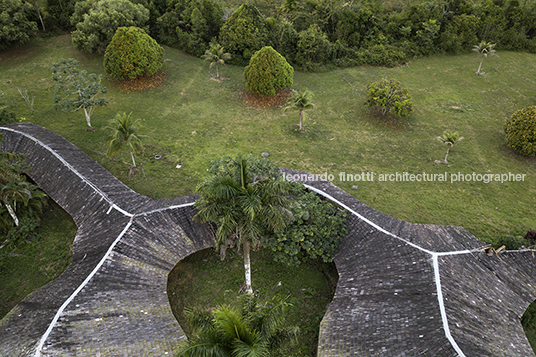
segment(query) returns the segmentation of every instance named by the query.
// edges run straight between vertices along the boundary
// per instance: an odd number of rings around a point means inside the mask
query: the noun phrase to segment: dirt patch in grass
[[[122,80],[118,79],[114,79],[110,80],[111,85],[118,90],[122,92],[126,92],[141,91],[150,89],[155,88],[159,86],[164,82],[165,78],[165,73],[161,71],[149,76],[139,77],[135,79],[126,79]]]
[[[246,92],[243,92],[242,95],[243,100],[247,105],[259,108],[278,107],[283,107],[287,101],[292,95],[289,89],[283,89],[281,90],[277,90],[275,96],[266,96],[258,94],[254,94]]]

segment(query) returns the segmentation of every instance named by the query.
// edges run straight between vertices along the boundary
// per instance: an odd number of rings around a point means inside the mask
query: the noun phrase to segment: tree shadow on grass
[[[406,130],[410,128],[411,120],[408,118],[399,118],[387,112],[384,116],[380,110],[375,109],[371,109],[363,113],[364,117],[371,123],[379,127],[393,131],[397,131]]]

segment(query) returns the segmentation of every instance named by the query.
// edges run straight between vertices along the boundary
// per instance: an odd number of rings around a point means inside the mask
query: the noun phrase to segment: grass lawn
[[[279,108],[253,108],[243,102],[244,85],[241,67],[227,66],[221,69],[224,80],[219,83],[208,78],[208,63],[167,47],[163,69],[166,77],[163,86],[142,92],[121,92],[107,79],[109,106],[95,110],[91,124],[100,129],[117,113],[132,112],[134,118],[143,119],[148,140],[145,151],[139,161],[148,177],[139,174],[129,181],[127,166],[120,161],[130,161],[127,154],[113,161],[103,155],[106,149],[105,131],[87,132],[83,112],[65,113],[53,109],[54,86],[50,78],[50,65],[61,58],[73,57],[80,60],[82,69],[103,74],[102,56],[85,54],[73,49],[68,35],[46,39],[39,38],[23,48],[0,52],[0,86],[7,98],[19,101],[14,111],[28,120],[53,130],[74,143],[137,192],[156,198],[165,198],[189,194],[194,191],[196,183],[205,175],[207,164],[216,157],[239,152],[259,154],[266,151],[280,166],[321,174],[333,174],[334,183],[372,207],[395,217],[417,223],[431,223],[463,226],[479,238],[490,241],[495,237],[536,227],[536,218],[530,209],[536,196],[536,159],[522,156],[506,147],[501,125],[515,110],[534,104],[536,81],[532,78],[536,65],[536,54],[502,52],[484,62],[485,77],[474,75],[480,58],[473,54],[424,58],[398,68],[361,67],[336,70],[325,73],[295,73],[295,89],[314,91],[316,108],[308,112],[305,132],[298,132],[298,113],[284,112]],[[408,88],[414,99],[415,110],[409,119],[399,120],[385,119],[364,106],[366,85],[383,77],[395,78]],[[504,173],[527,174],[522,182],[380,182],[379,175],[396,172],[425,173],[469,174]],[[433,139],[446,129],[459,131],[466,139],[452,149],[449,156],[450,168],[433,161],[444,158],[446,147]],[[369,182],[339,181],[340,172],[350,173],[373,172],[376,180]],[[35,95],[35,113],[30,113],[16,89],[27,89],[30,95]]]
[[[4,316],[18,303],[29,294],[35,290],[53,280],[63,272],[69,265],[72,259],[72,244],[76,231],[76,226],[70,216],[53,201],[49,201],[49,205],[42,219],[42,225],[38,228],[39,238],[30,242],[20,242],[14,249],[6,246],[0,250],[0,319]]]
[[[287,326],[300,326],[300,333],[297,345],[289,351],[289,356],[316,356],[318,341],[319,324],[327,306],[333,297],[338,277],[334,264],[326,264],[315,261],[295,267],[287,267],[273,261],[272,255],[267,251],[252,252],[251,259],[253,288],[262,300],[269,299],[277,294],[283,297],[288,297],[287,302],[291,303],[286,320]],[[173,312],[186,333],[191,333],[183,312],[184,308],[193,307],[208,309],[221,305],[237,305],[238,297],[236,293],[243,285],[244,279],[243,258],[229,249],[226,259],[221,263],[219,254],[211,248],[195,253],[178,263],[168,277],[168,294]]]

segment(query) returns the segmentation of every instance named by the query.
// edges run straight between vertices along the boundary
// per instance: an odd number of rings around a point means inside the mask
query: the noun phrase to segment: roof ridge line
[[[441,286],[441,282],[438,261],[439,256],[463,254],[469,254],[479,249],[445,252],[434,252],[421,247],[398,236],[366,218],[332,196],[317,188],[306,184],[304,184],[305,187],[331,200],[347,210],[351,213],[378,230],[388,235],[400,240],[417,249],[432,256],[432,264],[434,271],[434,277],[440,312],[445,336],[459,356],[460,357],[466,357],[466,356],[451,335],[444,303]]]
[[[62,156],[49,146],[40,140],[33,136],[25,132],[10,128],[2,126],[0,126],[0,130],[5,130],[19,134],[28,138],[41,146],[47,150],[55,156],[62,163],[70,170],[77,175],[81,180],[87,184],[95,191],[105,200],[110,204],[110,208],[107,212],[108,215],[112,209],[115,209],[126,216],[131,217],[134,215],[118,206],[114,201],[95,184],[86,177],[79,172],[75,167],[65,160]]]

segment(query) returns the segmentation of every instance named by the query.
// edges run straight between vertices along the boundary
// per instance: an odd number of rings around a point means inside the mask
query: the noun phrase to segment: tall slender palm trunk
[[[484,58],[482,55],[481,61],[479,65],[478,69],[476,73],[479,74],[481,73],[481,68]]]
[[[130,151],[131,159],[132,157],[133,167],[136,167],[136,164],[134,156],[132,151]]]
[[[250,253],[250,244],[248,241],[244,241],[243,246],[244,261],[245,275],[245,279],[246,289],[247,293],[252,294],[253,294],[251,278],[251,274]]]
[[[8,212],[13,219],[16,227],[20,226],[19,225],[19,220],[17,216],[16,215],[15,211],[11,205],[7,201],[4,201],[4,204],[8,211]]]
[[[90,119],[91,121],[91,109],[89,109],[85,107],[83,108],[87,124],[89,127],[93,127],[91,125]]]
[[[447,150],[446,155],[444,161],[445,165],[446,164],[448,163],[447,159],[449,154],[450,148],[453,146],[451,145],[447,145]]]

